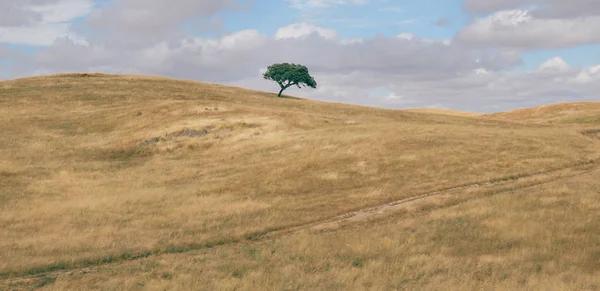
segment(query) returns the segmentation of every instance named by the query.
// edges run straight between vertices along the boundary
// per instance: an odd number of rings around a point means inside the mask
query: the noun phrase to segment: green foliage
[[[268,67],[266,72],[262,75],[265,79],[274,81],[280,85],[281,89],[278,95],[280,98],[284,90],[292,86],[297,86],[298,88],[302,88],[302,86],[307,86],[313,88],[317,88],[317,83],[314,79],[309,73],[308,69],[304,65],[285,63],[279,64],[274,64]]]
[[[352,261],[352,265],[353,267],[362,268],[364,267],[364,265],[363,261],[359,259],[356,259]]]

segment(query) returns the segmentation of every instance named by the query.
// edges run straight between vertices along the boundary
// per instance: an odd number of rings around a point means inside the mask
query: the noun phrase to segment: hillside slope
[[[567,103],[553,104],[530,108],[519,109],[505,112],[483,115],[486,118],[537,123],[556,124],[579,124],[600,125],[600,102],[574,102],[572,103]]]
[[[0,238],[0,281],[17,286],[24,276],[115,263],[146,257],[163,256],[257,239],[268,234],[325,220],[351,211],[463,185],[480,185],[513,180],[556,170],[595,165],[600,141],[581,134],[578,128],[541,126],[467,117],[388,110],[291,98],[277,98],[274,94],[216,85],[154,77],[89,74],[65,74],[0,82],[0,157]],[[125,276],[112,287],[91,284],[77,288],[117,288],[123,282],[135,282]],[[262,281],[258,280],[243,283],[249,291]],[[379,236],[379,229],[374,232],[365,231],[365,237]],[[104,266],[119,272],[118,263]],[[282,258],[282,267],[296,265]],[[57,281],[56,288],[70,283]]]
[[[454,116],[475,117],[481,116],[483,114],[472,112],[461,111],[453,110],[442,109],[426,108],[415,108],[411,109],[408,109],[404,111],[411,112],[423,113],[442,114]]]

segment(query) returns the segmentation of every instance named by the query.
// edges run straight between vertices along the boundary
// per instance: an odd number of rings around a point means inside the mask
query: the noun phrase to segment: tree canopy
[[[304,65],[285,63],[279,64],[274,64],[268,67],[266,72],[262,75],[265,79],[274,81],[280,85],[281,89],[279,92],[278,97],[282,96],[283,91],[292,86],[297,86],[298,88],[302,88],[302,86],[307,86],[313,88],[317,88],[317,83],[314,79],[309,73],[308,69]]]

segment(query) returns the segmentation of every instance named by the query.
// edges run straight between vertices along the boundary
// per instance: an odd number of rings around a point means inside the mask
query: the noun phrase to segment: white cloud
[[[332,6],[337,5],[362,5],[367,4],[370,0],[288,0],[289,5],[296,9],[304,10],[314,8],[323,8]]]
[[[54,23],[67,22],[77,18],[83,17],[87,15],[92,11],[94,4],[92,0],[63,0],[51,5],[39,5],[31,6],[29,9],[41,15],[41,22],[44,24],[50,24]]]
[[[415,36],[414,34],[410,33],[400,33],[402,34],[398,34],[396,37],[400,39],[412,40]]]
[[[476,45],[505,47],[513,49],[531,49],[564,48],[587,44],[600,43],[600,16],[571,19],[543,19],[531,17],[527,12],[520,10],[501,11],[484,18],[475,20],[460,31],[458,35],[458,39],[469,44]]]
[[[201,28],[213,25],[207,20],[221,12],[242,9],[247,2],[241,3],[237,0],[204,0],[200,1],[184,0],[112,0],[109,4],[94,10],[86,20],[86,27],[90,34],[91,41],[109,43],[114,47],[118,47],[130,49],[138,49],[157,44],[163,41],[176,41],[186,36],[181,27],[192,22]]]
[[[395,93],[390,93],[386,95],[382,98],[384,102],[385,101],[390,101],[394,100],[394,101],[403,99],[402,98],[402,96]]]
[[[548,72],[565,73],[571,71],[571,68],[567,62],[566,62],[561,58],[557,56],[544,62],[538,67],[538,71],[543,72]]]
[[[267,37],[261,34],[256,30],[243,30],[224,36],[218,43],[217,50],[238,50],[242,51],[255,49],[262,48],[262,45],[267,41]]]
[[[592,0],[571,0],[567,1],[563,0],[464,0],[463,7],[472,12],[485,14],[496,11],[518,9],[527,9],[532,11],[534,17],[547,18],[573,18],[600,15],[600,1]]]
[[[37,5],[22,6],[21,9],[34,13],[38,17],[36,21],[31,21],[25,24],[0,27],[0,43],[5,43],[26,45],[39,46],[49,46],[58,38],[68,37],[80,43],[87,43],[84,39],[72,31],[72,24],[69,22],[74,19],[85,16],[91,12],[93,7],[93,1],[89,0],[56,0],[58,1]]]
[[[572,80],[573,83],[584,84],[594,82],[600,82],[600,65],[596,65],[598,66],[593,66],[587,69],[588,70],[583,70],[575,76]]]
[[[487,70],[483,68],[479,68],[472,71],[477,75],[490,75],[490,72]]]
[[[294,38],[298,38],[307,36],[315,33],[324,38],[330,39],[335,38],[337,34],[335,30],[328,29],[316,26],[306,23],[296,23],[291,25],[279,28],[276,32],[275,38],[279,39]]]
[[[57,38],[68,37],[80,43],[86,43],[86,41],[71,31],[71,24],[67,23],[60,23],[58,24],[41,24],[33,26],[19,27],[10,27],[6,28],[0,27],[0,42],[12,44],[16,44],[38,46],[50,46]]]
[[[522,50],[550,49],[574,47],[581,45],[600,43],[600,1],[592,0],[574,0],[570,1],[558,0],[465,0],[462,5],[468,10],[478,13],[490,14],[480,18],[476,18],[459,32],[457,38],[462,41],[471,45],[486,47],[494,46]]]
[[[346,39],[341,39],[340,42],[341,44],[346,45],[359,44],[364,43],[365,40],[362,38],[344,38]]]
[[[488,26],[488,29],[496,27],[513,27],[524,24],[529,23],[532,19],[528,11],[520,10],[511,10],[507,11],[500,11],[488,17],[481,20],[480,25]]]

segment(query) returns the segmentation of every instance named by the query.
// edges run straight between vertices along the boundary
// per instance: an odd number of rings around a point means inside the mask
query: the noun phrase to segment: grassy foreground
[[[117,264],[103,265],[93,269],[54,277],[38,277],[26,282],[31,285],[52,281],[51,289],[60,290],[291,290],[598,290],[600,286],[600,249],[600,222],[597,215],[599,210],[600,170],[588,174],[533,187],[499,192],[479,193],[469,199],[449,199],[438,204],[420,204],[410,209],[345,227],[335,231],[320,233],[302,232],[281,238],[185,253],[165,255]]]
[[[594,168],[600,151],[600,140],[582,132],[587,125],[558,126],[509,122],[477,117],[387,110],[290,98],[280,99],[273,94],[208,84],[151,77],[68,74],[0,82],[0,157],[0,289],[37,287],[60,290],[102,289],[205,290],[343,290],[354,289],[387,290],[403,289],[478,288],[511,290],[515,287],[548,290],[563,286],[600,287],[594,276],[600,263],[598,225],[593,215],[598,206],[598,173],[593,171],[524,190],[454,193],[468,198],[372,217],[325,232],[301,231],[269,238],[268,233],[318,222],[350,211],[457,186],[506,181],[568,167]],[[189,129],[203,131],[203,136],[187,137],[169,136]],[[136,144],[160,135],[166,140],[142,146]]]

